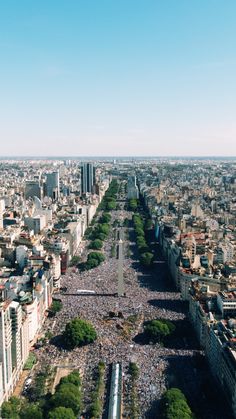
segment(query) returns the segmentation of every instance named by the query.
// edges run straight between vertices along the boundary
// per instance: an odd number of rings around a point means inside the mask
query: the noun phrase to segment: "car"
[[[25,381],[24,386],[27,387],[32,383],[32,378],[27,378]]]

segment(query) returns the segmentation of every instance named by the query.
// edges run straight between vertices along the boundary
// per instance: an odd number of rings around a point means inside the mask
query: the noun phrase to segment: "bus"
[[[92,290],[78,289],[77,292],[77,294],[82,295],[91,294],[95,294],[95,292],[96,291]]]

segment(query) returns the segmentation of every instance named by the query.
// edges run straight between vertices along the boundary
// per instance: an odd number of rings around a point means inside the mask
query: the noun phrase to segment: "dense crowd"
[[[183,319],[186,315],[180,310],[175,308],[175,303],[179,307],[180,294],[172,291],[167,291],[166,278],[166,268],[164,264],[160,264],[158,273],[146,274],[136,271],[132,265],[136,262],[128,256],[124,260],[124,269],[125,297],[118,297],[114,295],[117,291],[117,268],[118,262],[116,257],[111,257],[110,251],[114,239],[111,231],[110,237],[105,244],[104,249],[106,256],[106,261],[99,266],[89,271],[77,272],[70,270],[61,278],[61,288],[66,287],[66,292],[59,294],[63,304],[63,308],[56,316],[54,321],[47,318],[46,327],[50,327],[53,322],[53,334],[58,336],[62,333],[67,322],[77,316],[92,322],[96,329],[99,338],[91,345],[75,349],[71,352],[59,349],[51,343],[39,350],[37,354],[40,360],[40,365],[48,363],[61,364],[66,363],[79,368],[84,378],[84,393],[87,399],[91,384],[92,372],[101,359],[108,365],[113,362],[122,362],[125,382],[127,378],[127,368],[130,361],[137,363],[140,369],[140,374],[137,386],[141,418],[149,410],[154,400],[159,399],[165,388],[165,372],[167,365],[167,356],[172,355],[184,356],[193,354],[191,350],[165,348],[158,344],[153,345],[137,343],[134,337],[143,332],[143,321],[158,318],[165,318],[173,321]],[[172,301],[171,310],[164,308],[162,304],[157,305],[150,303],[156,300]],[[78,295],[77,289],[93,290],[99,295]],[[126,216],[125,212],[120,211],[121,215]],[[127,241],[125,247],[129,246]]]

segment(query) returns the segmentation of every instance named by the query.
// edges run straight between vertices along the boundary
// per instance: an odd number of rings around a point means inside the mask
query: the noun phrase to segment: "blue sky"
[[[0,0],[0,125],[1,155],[205,155],[236,155],[236,24],[236,2],[232,0],[54,0],[47,1]]]

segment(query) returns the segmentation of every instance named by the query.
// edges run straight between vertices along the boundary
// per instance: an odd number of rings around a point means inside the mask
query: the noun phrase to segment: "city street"
[[[53,334],[57,336],[61,334],[67,322],[77,316],[92,322],[98,334],[98,338],[93,344],[81,348],[77,348],[70,352],[58,349],[55,345],[51,343],[36,351],[40,366],[47,364],[68,364],[80,369],[83,380],[83,390],[85,406],[89,406],[93,373],[100,360],[104,361],[107,366],[114,362],[122,362],[124,374],[124,403],[123,410],[124,416],[129,417],[129,396],[126,392],[127,368],[130,361],[137,363],[140,369],[140,375],[137,387],[139,401],[140,417],[155,418],[156,404],[168,385],[168,379],[173,380],[174,371],[168,372],[170,364],[179,363],[186,378],[193,376],[193,367],[192,358],[198,351],[195,346],[190,348],[183,341],[176,347],[163,347],[159,344],[147,345],[134,338],[142,332],[143,321],[158,318],[168,319],[175,322],[184,321],[185,317],[184,306],[180,299],[180,294],[174,291],[170,286],[167,272],[166,263],[156,263],[154,269],[150,271],[142,271],[131,250],[131,256],[124,258],[124,269],[125,297],[116,297],[118,282],[118,260],[110,255],[114,234],[111,229],[110,238],[105,242],[104,249],[106,261],[99,266],[89,271],[73,273],[71,269],[61,278],[61,287],[67,287],[66,293],[56,294],[63,301],[63,308],[53,320],[47,319],[45,327],[50,329],[50,325],[54,322]],[[112,212],[112,223],[115,219],[130,218],[130,213],[122,210]],[[199,384],[196,376],[193,381],[189,380],[187,387],[188,392],[196,391]],[[77,289],[93,290],[97,294],[85,295],[77,295]],[[126,240],[124,247],[125,255],[129,254],[128,247],[134,248],[134,244]],[[208,417],[217,418],[208,414]]]

